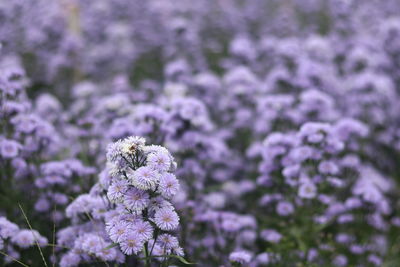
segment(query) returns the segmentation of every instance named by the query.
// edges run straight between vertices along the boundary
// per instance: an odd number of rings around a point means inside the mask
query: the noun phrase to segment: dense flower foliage
[[[246,0],[147,0],[100,0],[96,1],[2,0],[0,4],[0,266],[182,266],[192,263],[205,267],[226,266],[399,266],[400,258],[400,2],[396,0]]]

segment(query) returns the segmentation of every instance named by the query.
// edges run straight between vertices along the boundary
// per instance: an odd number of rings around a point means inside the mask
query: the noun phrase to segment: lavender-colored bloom
[[[8,158],[8,159],[17,157],[20,150],[21,150],[22,146],[17,142],[13,140],[2,139],[4,140],[0,140],[0,153],[4,158]]]
[[[374,254],[372,254],[368,256],[368,261],[376,266],[381,266],[383,262],[382,258]]]
[[[170,167],[171,163],[171,160],[170,155],[164,152],[159,151],[159,152],[154,153],[150,153],[147,157],[147,161],[148,165],[158,171],[163,172],[168,171]]]
[[[149,241],[153,236],[153,232],[154,230],[150,223],[146,221],[140,220],[136,220],[132,225],[131,223],[132,229],[132,231],[136,233],[140,236],[142,240],[147,241]]]
[[[292,204],[290,202],[284,201],[282,201],[278,203],[276,207],[276,211],[279,215],[283,216],[287,216],[293,213],[294,212],[294,208]]]
[[[123,199],[123,202],[126,208],[132,210],[136,211],[140,211],[144,209],[148,206],[149,202],[149,196],[146,192],[136,188],[131,188],[125,192]]]
[[[301,184],[299,188],[298,195],[302,198],[311,199],[316,197],[317,193],[317,189],[315,185],[313,183],[309,182],[304,182],[306,183]]]
[[[348,262],[348,260],[346,256],[342,255],[339,255],[334,258],[333,263],[336,266],[340,266],[338,267],[346,266]]]
[[[173,174],[169,173],[165,173],[161,175],[159,185],[158,191],[160,192],[162,196],[169,199],[176,195],[179,190],[179,182]]]
[[[138,254],[143,248],[144,241],[138,233],[134,232],[129,232],[124,236],[122,241],[120,243],[120,247],[123,253],[127,255]]]
[[[49,210],[50,206],[50,204],[48,200],[44,198],[42,198],[38,200],[35,204],[35,210],[39,211],[40,212],[44,212]]]
[[[85,234],[82,239],[82,243],[80,245],[81,248],[85,251],[91,254],[95,254],[99,252],[106,247],[106,245],[104,239],[100,236],[95,234],[87,233],[89,234]]]
[[[27,248],[35,245],[37,241],[40,245],[44,245],[47,243],[47,239],[41,236],[40,235],[36,230],[21,230],[15,235],[11,237],[12,242],[16,244],[22,248]]]
[[[18,233],[19,229],[19,227],[15,224],[11,222],[4,217],[0,217],[0,236],[2,239],[6,239],[10,237],[14,236]]]
[[[261,231],[260,236],[265,240],[272,243],[279,243],[282,237],[282,235],[278,232],[277,231],[272,229],[267,229],[269,230],[265,230]]]
[[[138,169],[128,176],[132,184],[136,187],[142,190],[155,190],[156,186],[158,185],[159,179],[159,173],[155,170],[150,167],[146,166],[143,166]]]
[[[237,251],[230,253],[229,258],[230,261],[242,264],[246,264],[250,262],[252,257],[252,256],[249,252],[245,251],[241,250],[243,251]]]
[[[167,208],[162,208],[156,211],[154,218],[154,220],[156,224],[160,229],[168,231],[173,230],[177,228],[179,224],[179,218],[177,214],[173,209],[166,207]]]
[[[62,256],[62,257],[59,263],[61,267],[71,267],[78,266],[81,260],[81,259],[80,255],[72,251]]]
[[[169,234],[163,234],[159,236],[157,242],[158,240],[159,245],[163,248],[167,249],[175,249],[179,247],[179,243],[177,238]]]
[[[112,182],[108,189],[107,194],[107,196],[110,200],[115,202],[121,199],[128,189],[128,182],[125,180],[121,180],[123,179]]]
[[[338,167],[334,162],[330,161],[324,161],[319,164],[318,169],[322,174],[328,174],[335,175],[339,172],[339,168]]]
[[[110,238],[113,242],[121,242],[124,238],[126,234],[134,230],[133,229],[133,228],[130,223],[129,223],[125,221],[118,221],[109,228],[111,229],[108,229],[108,234]]]

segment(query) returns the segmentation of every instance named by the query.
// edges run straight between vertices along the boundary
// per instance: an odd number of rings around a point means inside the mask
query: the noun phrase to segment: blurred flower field
[[[400,0],[146,0],[0,0],[0,266],[101,266],[116,267],[139,266],[264,267],[341,267],[400,267]]]

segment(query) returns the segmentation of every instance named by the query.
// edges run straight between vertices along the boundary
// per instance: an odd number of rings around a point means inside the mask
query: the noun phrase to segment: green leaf
[[[106,250],[110,249],[119,245],[117,244],[119,243],[112,243],[112,244],[108,246],[105,248],[103,249]]]
[[[183,263],[187,265],[192,265],[196,263],[191,263],[189,262],[184,258],[180,256],[176,255],[172,255],[170,256],[175,256],[177,258]]]

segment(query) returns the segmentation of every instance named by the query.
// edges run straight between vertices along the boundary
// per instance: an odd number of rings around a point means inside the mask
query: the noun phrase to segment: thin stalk
[[[145,265],[146,267],[150,267],[151,265],[151,258],[149,256],[148,246],[148,242],[147,241],[144,245],[145,259]]]

